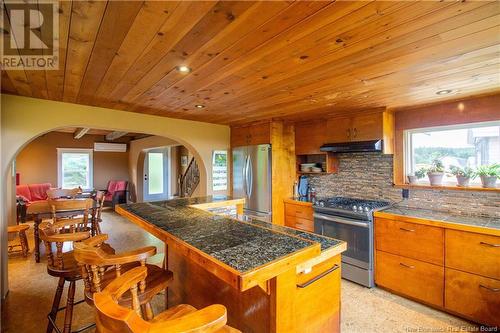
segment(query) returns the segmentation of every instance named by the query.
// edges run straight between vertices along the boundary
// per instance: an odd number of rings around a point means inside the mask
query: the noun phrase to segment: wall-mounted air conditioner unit
[[[96,143],[98,142],[94,143],[94,151],[97,152],[126,152],[127,150],[127,144],[125,143]]]

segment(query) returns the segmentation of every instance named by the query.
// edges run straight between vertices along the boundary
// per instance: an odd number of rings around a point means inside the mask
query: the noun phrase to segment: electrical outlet
[[[409,199],[409,189],[402,189],[402,198],[405,199]]]

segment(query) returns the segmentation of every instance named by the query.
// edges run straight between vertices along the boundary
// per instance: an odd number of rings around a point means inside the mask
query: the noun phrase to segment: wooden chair
[[[172,272],[163,269],[155,265],[146,264],[146,259],[156,254],[156,248],[152,246],[142,248],[118,254],[111,253],[111,251],[106,251],[105,242],[108,238],[107,234],[102,234],[74,244],[74,249],[75,257],[82,269],[82,275],[85,285],[85,299],[89,305],[94,305],[94,293],[102,291],[111,281],[118,277],[123,273],[135,267],[141,266],[146,268],[147,272],[147,278],[141,281],[138,296],[138,301],[146,319],[151,319],[153,315],[150,303],[151,299],[156,295],[167,288],[169,282],[173,276]],[[120,300],[120,304],[130,307],[133,301],[131,293],[124,292]]]
[[[68,219],[56,220],[54,217],[54,222],[43,222],[40,226],[40,237],[43,241],[46,247],[47,267],[47,271],[49,275],[60,278],[58,284],[50,313],[48,315],[48,320],[47,333],[51,333],[55,329],[60,332],[55,323],[58,312],[65,309],[65,315],[63,332],[67,333],[71,332],[73,306],[84,301],[75,302],[74,297],[76,285],[76,281],[82,279],[81,270],[77,263],[72,251],[63,252],[63,246],[65,242],[77,242],[89,238],[91,234],[87,231],[80,231],[79,228],[80,223],[79,219]],[[69,282],[68,294],[66,307],[59,308],[61,298],[64,287],[65,281]],[[55,254],[53,250],[54,243],[56,250]],[[85,203],[79,203],[84,207]]]
[[[81,190],[79,188],[69,189],[62,189],[52,188],[48,190],[47,189],[47,193],[48,199],[53,199],[64,198],[68,199],[75,198]]]
[[[95,219],[96,235],[98,235],[102,233],[100,226],[100,224],[102,221],[102,210],[104,206],[105,194],[105,192],[101,191],[97,191],[94,199],[96,202],[96,206]]]
[[[199,310],[187,304],[178,305],[163,312],[148,321],[141,318],[140,304],[138,298],[138,290],[147,276],[147,267],[136,267],[115,279],[102,291],[94,295],[96,311],[96,324],[97,332],[102,333],[121,332],[126,333],[153,332],[167,332],[171,333],[190,332],[204,333],[213,332],[230,332],[235,333],[239,331],[226,325],[227,319],[226,308],[222,305],[212,305]],[[132,300],[132,308],[127,308],[119,304],[119,300],[126,292],[130,293]]]
[[[93,200],[89,198],[85,199],[49,199],[49,205],[52,211],[52,223],[68,220],[73,220],[68,225],[76,228],[76,231],[91,231],[92,233],[96,233],[95,221],[92,221],[92,216],[91,211],[93,204]]]
[[[8,247],[8,253],[12,253],[21,252],[25,258],[27,256],[29,252],[29,247],[26,235],[26,231],[29,229],[29,225],[21,224],[23,225],[20,225],[8,226],[8,234],[18,234],[19,236],[20,244],[10,245]],[[21,250],[12,250],[16,247],[21,247]]]

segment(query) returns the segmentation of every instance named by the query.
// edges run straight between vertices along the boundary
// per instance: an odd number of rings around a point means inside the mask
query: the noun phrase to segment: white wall
[[[218,149],[228,149],[230,144],[230,130],[228,126],[219,125],[127,112],[103,108],[17,96],[1,94],[1,173],[3,181],[12,173],[8,168],[18,152],[30,141],[42,134],[58,128],[69,127],[85,127],[151,134],[170,138],[187,147],[200,161],[200,176],[205,179],[206,188],[203,194],[212,194],[211,169],[212,151]],[[15,194],[11,187],[7,188],[4,181],[1,187],[4,196],[0,203],[2,212],[0,224],[2,232],[1,262],[2,282],[6,283],[7,265],[5,233],[7,224],[7,215],[15,213]],[[2,297],[8,291],[2,283]]]

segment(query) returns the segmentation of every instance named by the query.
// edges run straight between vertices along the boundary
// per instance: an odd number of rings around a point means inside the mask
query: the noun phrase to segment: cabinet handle
[[[351,130],[349,129],[347,129],[347,137],[350,138],[351,134]]]
[[[413,269],[416,267],[412,265],[403,264],[405,263],[400,263],[400,265],[406,268]]]
[[[480,244],[483,245],[493,247],[500,247],[500,244],[493,244],[485,242],[482,242],[481,240]]]
[[[500,288],[494,288],[482,285],[481,283],[479,286],[480,287],[484,289],[488,290],[492,292],[500,292]]]
[[[408,229],[400,227],[400,231],[401,230],[409,232],[414,232],[416,231],[412,229]]]
[[[353,130],[353,137],[356,137],[357,135],[357,130],[355,127]]]
[[[333,267],[315,277],[308,281],[302,284],[297,284],[297,287],[300,288],[305,288],[315,282],[333,272],[339,268],[341,267],[336,264]]]

